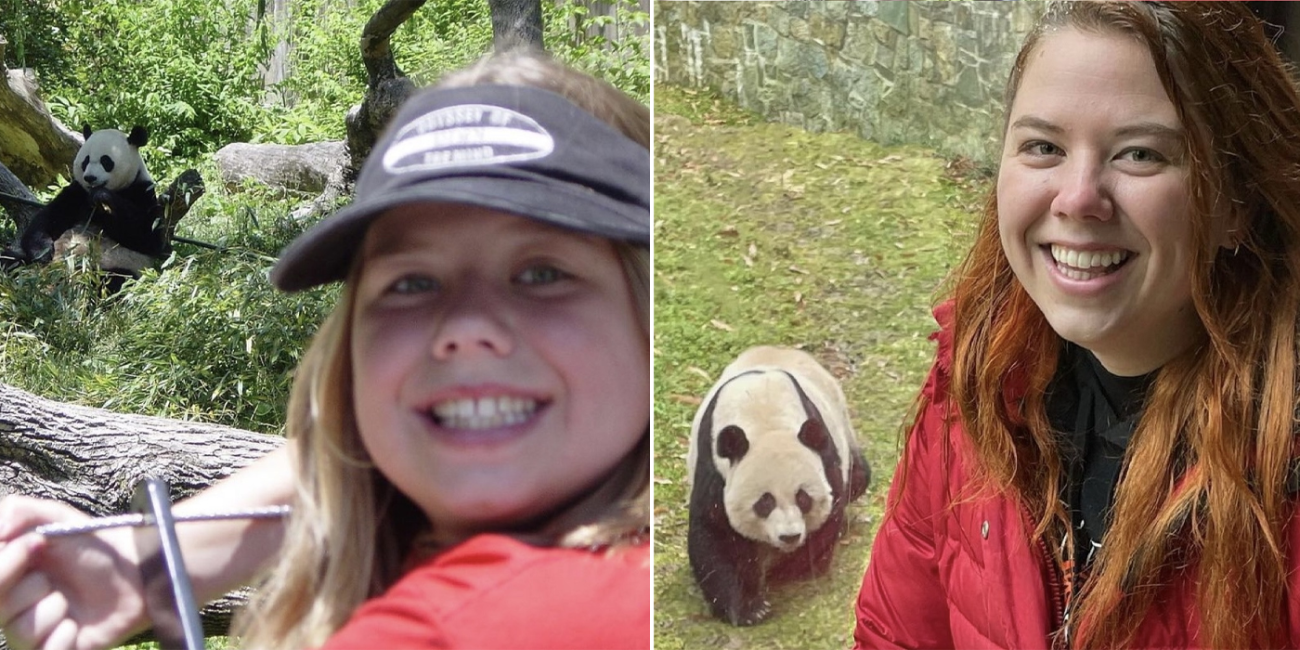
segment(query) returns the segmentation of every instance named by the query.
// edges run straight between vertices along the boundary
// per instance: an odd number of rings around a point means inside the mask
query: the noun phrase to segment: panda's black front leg
[[[770,604],[766,601],[763,551],[758,544],[739,535],[726,523],[725,514],[721,515],[723,526],[707,517],[697,518],[697,513],[692,512],[688,536],[688,553],[695,577],[705,599],[715,616],[737,626],[754,625],[766,619],[770,613]]]
[[[79,184],[73,183],[59,192],[52,201],[36,213],[23,231],[19,238],[19,252],[23,262],[47,262],[53,255],[53,242],[71,227],[86,219],[90,212],[90,196]]]
[[[708,436],[701,436],[697,441],[700,454],[693,470],[693,484],[689,507],[688,554],[695,578],[713,614],[733,625],[742,626],[759,623],[769,615],[771,609],[765,598],[765,564],[763,554],[766,548],[740,535],[732,528],[725,509],[725,481],[713,464],[711,446]],[[712,424],[703,426],[706,432]]]
[[[150,185],[149,188],[129,188],[116,192],[101,188],[96,189],[91,195],[91,203],[94,208],[92,223],[100,228],[103,234],[125,247],[147,255],[157,257],[162,255],[165,245],[162,229],[156,227],[158,219],[158,201]]]

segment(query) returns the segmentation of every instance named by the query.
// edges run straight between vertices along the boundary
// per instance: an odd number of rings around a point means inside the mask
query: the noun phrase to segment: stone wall
[[[710,87],[765,117],[816,131],[849,131],[884,144],[926,144],[949,156],[963,155],[985,164],[994,160],[1001,129],[1003,85],[1021,41],[1041,11],[1040,3],[969,1],[879,2],[869,1],[695,2],[656,0],[654,12],[656,80],[684,86]]]

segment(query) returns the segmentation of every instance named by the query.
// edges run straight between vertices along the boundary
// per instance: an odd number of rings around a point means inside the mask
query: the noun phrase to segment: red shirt
[[[649,543],[606,553],[575,549],[533,547],[503,535],[478,535],[414,568],[382,595],[366,602],[321,648],[331,650],[358,648],[419,649],[469,648],[482,649],[649,649],[651,642],[651,579]]]

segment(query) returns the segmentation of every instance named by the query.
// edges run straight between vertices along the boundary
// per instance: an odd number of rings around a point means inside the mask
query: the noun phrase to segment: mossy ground
[[[659,650],[707,648],[844,648],[852,645],[853,606],[898,457],[900,434],[933,357],[931,308],[947,274],[966,250],[987,181],[956,176],[948,162],[923,148],[883,147],[849,134],[813,134],[788,126],[765,123],[708,93],[660,85],[655,87],[655,336],[655,647]],[[734,628],[711,617],[692,576],[686,552],[688,490],[685,463],[690,422],[701,398],[727,363],[746,347],[762,343],[797,346],[812,353],[843,382],[857,432],[874,474],[868,493],[850,507],[850,532],[839,547],[830,577],[784,586],[773,593],[771,619],[753,628]]]

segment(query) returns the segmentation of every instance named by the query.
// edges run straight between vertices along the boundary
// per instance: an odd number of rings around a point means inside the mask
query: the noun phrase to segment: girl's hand
[[[59,502],[11,495],[0,501],[0,624],[10,648],[78,649],[107,648],[148,626],[144,609],[143,592],[132,530],[124,528],[50,539],[26,531],[43,524],[76,522],[89,518],[78,510]]]

